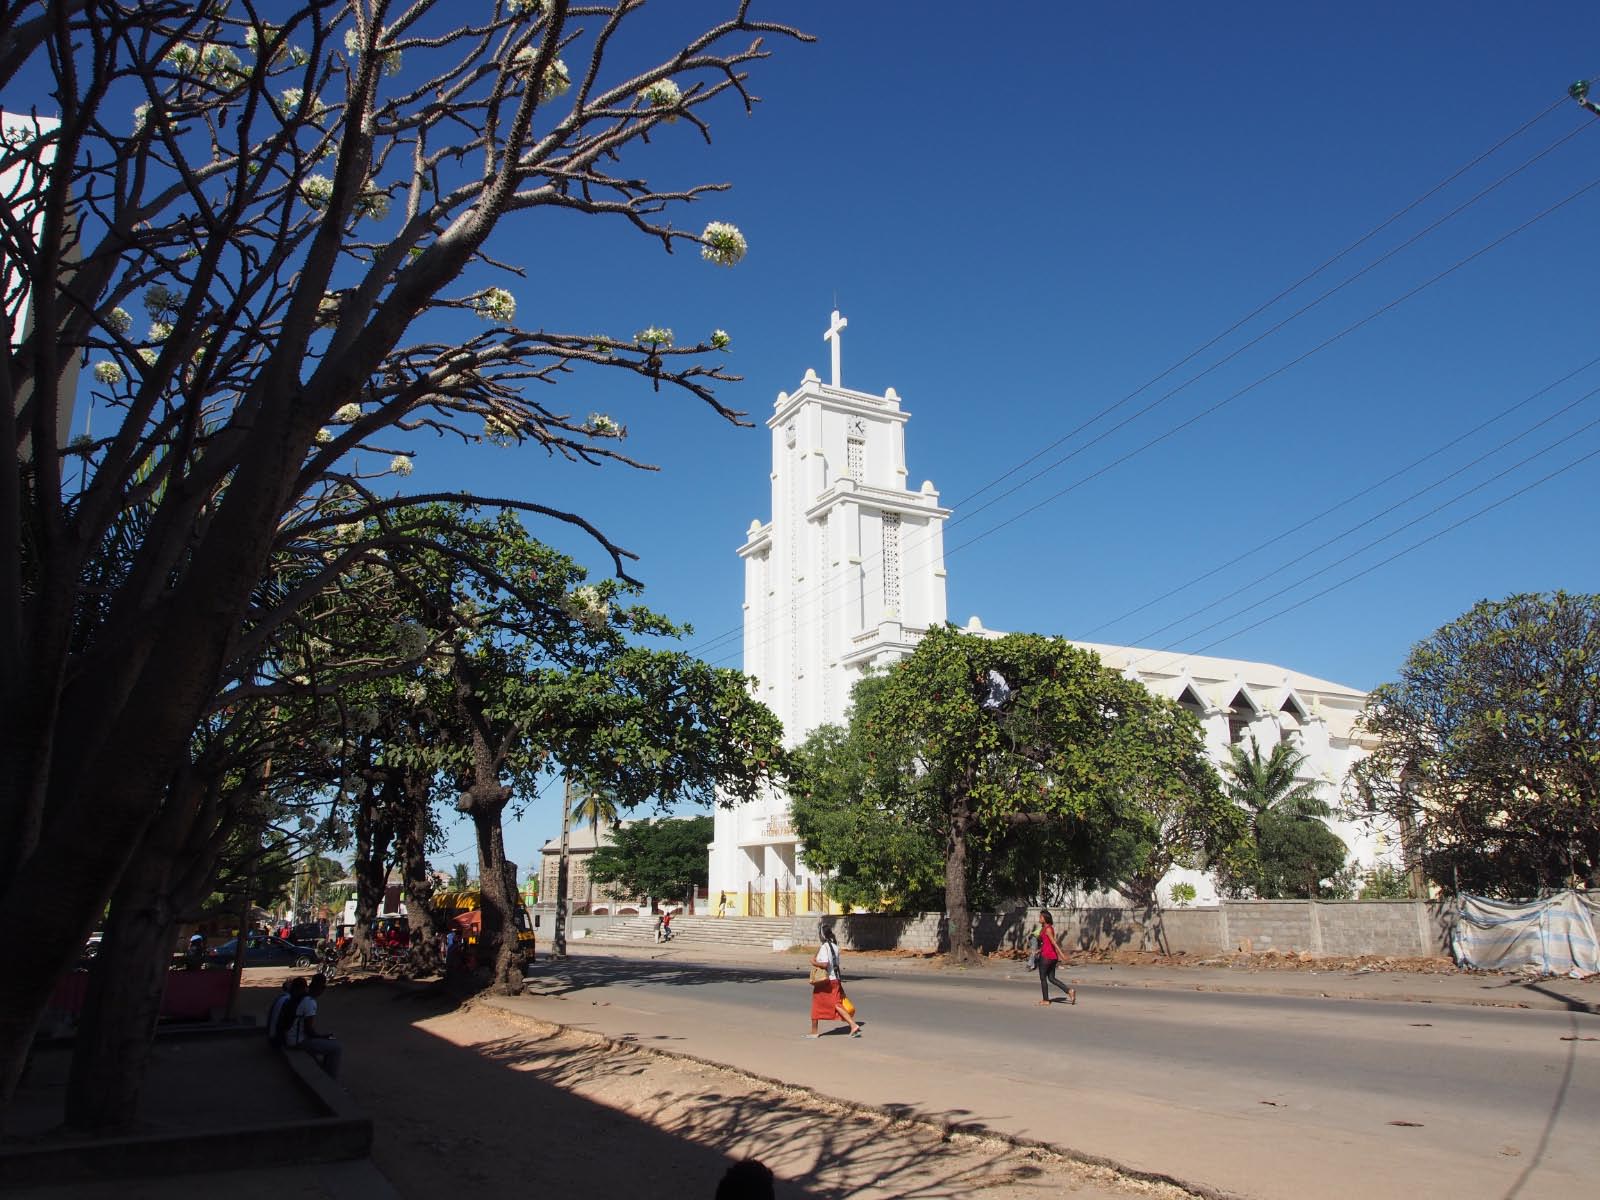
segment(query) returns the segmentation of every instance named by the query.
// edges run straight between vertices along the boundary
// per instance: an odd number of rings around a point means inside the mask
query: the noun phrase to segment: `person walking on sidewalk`
[[[1041,910],[1038,934],[1037,963],[1042,997],[1038,1004],[1047,1006],[1052,1002],[1048,985],[1053,984],[1064,992],[1069,1004],[1076,1004],[1076,990],[1055,978],[1058,965],[1066,958],[1060,947],[1055,935],[1052,916],[1049,910]]]
[[[850,1026],[850,1037],[860,1037],[861,1027],[851,1014],[851,1008],[847,1008],[840,968],[840,953],[831,925],[825,922],[819,927],[820,947],[813,960],[810,1032],[805,1037],[817,1039],[819,1021],[826,1020],[844,1021]]]

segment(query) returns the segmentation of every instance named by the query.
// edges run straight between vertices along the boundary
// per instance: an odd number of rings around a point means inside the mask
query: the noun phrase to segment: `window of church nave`
[[[1195,716],[1197,720],[1203,720],[1205,713],[1205,706],[1195,694],[1192,688],[1186,687],[1177,700],[1178,705]]]
[[[1285,699],[1278,713],[1278,722],[1286,737],[1292,738],[1300,732],[1302,726],[1306,719],[1306,714],[1292,697]]]
[[[1241,691],[1235,695],[1229,708],[1228,719],[1230,743],[1238,743],[1244,740],[1247,730],[1254,719],[1259,715],[1257,710],[1246,695]]]

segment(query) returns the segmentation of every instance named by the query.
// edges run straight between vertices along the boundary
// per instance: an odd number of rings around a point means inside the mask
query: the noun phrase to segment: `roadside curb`
[[[1092,962],[1069,964],[1066,971],[1076,985],[1134,990],[1214,993],[1221,994],[1506,1009],[1520,1011],[1558,1011],[1600,1016],[1600,988],[1595,989],[1595,1000],[1578,997],[1565,979],[1542,979],[1500,974],[1461,973],[1419,976],[1442,981],[1437,992],[1398,984],[1403,990],[1389,992],[1381,987],[1362,987],[1345,971],[1252,973],[1245,979],[1227,979],[1226,968],[1179,967]],[[998,982],[1018,982],[1032,974],[1008,959],[991,960],[971,967],[948,967],[928,960],[860,954],[856,957],[858,978],[876,973],[900,975],[932,974],[990,978]],[[703,947],[689,945],[664,952],[624,946],[586,947],[579,956],[610,956],[638,960],[695,961]],[[791,963],[802,974],[806,963],[776,952],[764,956],[722,952],[700,953],[699,957],[708,963],[762,964],[778,970]],[[1413,973],[1400,971],[1371,972],[1372,980],[1397,981]],[[1471,979],[1476,989],[1503,991],[1503,995],[1468,994],[1446,988],[1464,988]],[[1189,972],[1212,971],[1210,976],[1184,978]],[[1581,984],[1585,989],[1596,988],[1592,980]]]
[[[1162,1173],[1137,1170],[1107,1157],[991,1129],[985,1125],[933,1120],[901,1109],[879,1106],[826,1094],[814,1088],[689,1053],[650,1046],[536,1016],[517,1008],[517,998],[484,994],[469,1003],[491,1008],[510,1018],[538,1027],[541,1031],[554,1030],[620,1054],[632,1054],[695,1065],[805,1097],[864,1119],[881,1122],[892,1128],[915,1129],[930,1133],[946,1142],[961,1141],[1002,1145],[1069,1164],[1109,1172],[1122,1181],[1163,1185],[1203,1200],[1246,1200],[1242,1195]]]

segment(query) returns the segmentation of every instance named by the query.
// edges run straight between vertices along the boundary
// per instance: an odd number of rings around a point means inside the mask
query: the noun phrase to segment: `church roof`
[[[1313,694],[1326,699],[1345,699],[1359,704],[1365,701],[1366,693],[1361,690],[1274,664],[1253,661],[1072,640],[1073,645],[1095,652],[1106,666],[1116,670],[1132,670],[1143,677],[1178,677],[1186,674],[1198,684],[1238,682],[1246,685],[1258,698],[1291,689],[1302,696]]]
[[[575,826],[569,832],[568,845],[569,853],[577,852],[582,853],[591,852],[600,844],[610,844],[613,840],[610,835],[615,828],[633,823],[625,820],[613,824],[603,822],[598,830],[591,825]],[[546,840],[541,849],[541,854],[560,854],[560,835]]]

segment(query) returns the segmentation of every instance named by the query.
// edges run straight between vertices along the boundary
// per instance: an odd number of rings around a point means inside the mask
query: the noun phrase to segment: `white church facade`
[[[756,679],[756,693],[783,722],[786,744],[796,745],[819,725],[845,722],[852,686],[866,673],[909,655],[924,631],[947,620],[942,526],[949,513],[929,480],[911,490],[905,452],[906,413],[893,387],[878,395],[849,390],[841,385],[840,337],[847,324],[836,311],[824,337],[831,345],[831,382],[808,370],[795,393],[779,393],[767,425],[771,434],[771,520],[752,522],[740,549],[745,576],[743,671]],[[1362,753],[1354,726],[1367,698],[1361,691],[1268,664],[1075,641],[1118,670],[1195,713],[1214,762],[1223,762],[1231,745],[1251,738],[1265,750],[1286,739],[1307,756],[1301,777],[1317,781],[1332,804],[1350,768]],[[730,912],[777,915],[818,909],[825,884],[806,864],[783,791],[772,788],[754,801],[716,810],[709,856],[709,896],[725,901]],[[1363,827],[1333,824],[1361,863],[1384,857],[1383,848]],[[1164,898],[1172,882],[1191,882],[1201,904],[1216,898],[1211,882],[1197,872],[1176,872],[1160,888]],[[997,637],[974,617],[964,626],[968,632]]]

